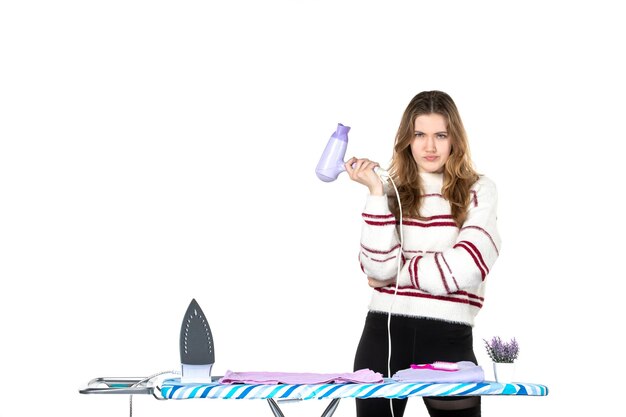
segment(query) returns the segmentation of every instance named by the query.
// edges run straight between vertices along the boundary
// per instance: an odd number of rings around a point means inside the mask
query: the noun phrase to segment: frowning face
[[[446,121],[442,115],[436,113],[419,115],[415,120],[414,127],[414,137],[411,143],[411,152],[420,172],[437,173],[443,172],[444,166],[450,155],[451,151],[451,140],[447,131]]]

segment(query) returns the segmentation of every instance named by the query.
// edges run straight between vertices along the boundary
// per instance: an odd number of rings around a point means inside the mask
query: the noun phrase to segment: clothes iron
[[[211,373],[212,367],[215,361],[214,346],[211,330],[207,320],[202,310],[196,300],[192,299],[187,309],[181,326],[180,337],[180,352],[182,372],[181,382],[185,383],[190,382],[198,382],[202,383],[211,382]]]

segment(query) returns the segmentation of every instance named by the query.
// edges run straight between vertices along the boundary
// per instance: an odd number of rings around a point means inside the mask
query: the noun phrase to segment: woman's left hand
[[[378,280],[372,277],[368,277],[368,285],[373,288],[378,288],[387,286],[391,285],[395,285],[396,281],[396,277],[386,280]]]

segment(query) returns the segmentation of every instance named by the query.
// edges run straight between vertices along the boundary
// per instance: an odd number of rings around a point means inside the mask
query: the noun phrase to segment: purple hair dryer
[[[331,182],[337,179],[340,173],[345,171],[344,160],[348,142],[348,133],[351,128],[339,123],[336,130],[330,138],[316,168],[316,173],[318,178],[325,182]],[[387,172],[377,166],[374,170],[380,177],[384,176],[388,176]]]

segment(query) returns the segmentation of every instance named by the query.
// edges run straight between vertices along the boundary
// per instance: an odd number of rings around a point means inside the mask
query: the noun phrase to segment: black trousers
[[[390,324],[392,345],[391,366],[391,375],[388,375],[388,317],[386,313],[369,312],[366,318],[363,332],[355,355],[354,370],[368,368],[389,377],[399,370],[409,368],[411,364],[424,364],[439,361],[446,361],[450,362],[467,361],[477,362],[473,349],[472,326],[436,320],[392,315]],[[480,396],[468,400],[468,397],[431,397],[437,401],[424,400],[431,416],[450,415],[480,415]],[[356,399],[357,417],[382,416],[391,415],[389,400],[380,398],[362,400]],[[407,399],[402,400],[393,400],[394,416],[399,417],[403,415]],[[472,406],[472,413],[464,414],[450,402],[464,400]],[[440,413],[432,407],[432,403],[444,403],[451,403],[449,409]]]

